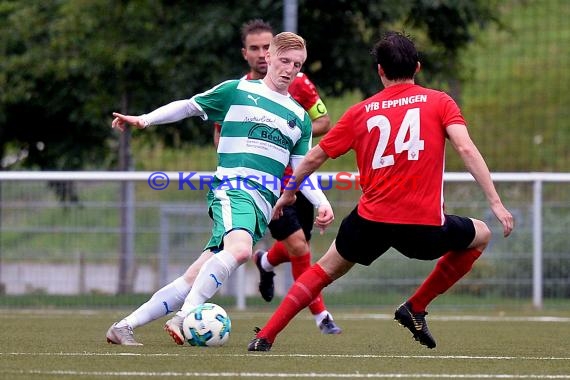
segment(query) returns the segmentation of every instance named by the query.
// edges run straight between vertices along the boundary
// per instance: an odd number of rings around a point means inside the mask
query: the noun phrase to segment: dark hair
[[[241,38],[242,44],[245,48],[245,42],[246,38],[249,34],[267,32],[274,34],[272,26],[267,22],[261,19],[253,19],[243,24],[241,28]]]
[[[398,32],[387,32],[374,46],[371,53],[374,58],[375,63],[380,65],[384,71],[387,79],[392,80],[401,80],[412,79],[415,75],[417,64],[419,60],[419,55],[410,37]]]

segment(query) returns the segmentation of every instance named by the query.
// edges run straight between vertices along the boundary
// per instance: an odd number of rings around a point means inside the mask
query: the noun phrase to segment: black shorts
[[[280,241],[284,240],[297,231],[302,229],[304,233],[306,241],[309,242],[311,238],[311,232],[314,221],[314,207],[306,197],[300,192],[296,192],[296,200],[294,204],[290,206],[286,206],[283,210],[283,214],[279,219],[271,221],[268,226],[272,236],[275,240]]]
[[[356,207],[342,222],[336,238],[336,247],[341,256],[348,261],[365,265],[369,265],[375,260],[392,247],[407,257],[422,260],[433,260],[439,258],[449,251],[466,249],[471,243],[475,236],[475,229],[472,219],[453,215],[445,215],[445,222],[443,226],[434,226],[384,223],[370,221],[359,216]]]

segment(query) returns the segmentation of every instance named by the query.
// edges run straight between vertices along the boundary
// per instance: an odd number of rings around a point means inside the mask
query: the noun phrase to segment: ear
[[[418,60],[415,72],[415,74],[419,73],[421,69],[421,64]]]
[[[385,73],[383,69],[379,63],[377,66],[377,71],[379,76],[381,77],[385,77]]]
[[[241,51],[242,55],[245,61],[246,60],[247,60],[246,52],[247,52],[246,48],[243,48],[242,46]]]

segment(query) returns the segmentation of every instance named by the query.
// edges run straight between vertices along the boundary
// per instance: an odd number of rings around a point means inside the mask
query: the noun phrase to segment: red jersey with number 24
[[[373,96],[349,108],[334,127],[324,136],[319,145],[329,157],[335,158],[351,150],[355,151],[362,192],[358,205],[358,214],[368,220],[389,223],[403,224],[442,225],[444,221],[443,204],[443,178],[445,154],[446,127],[453,124],[467,125],[456,103],[450,96],[443,92],[425,88],[414,84],[397,84],[386,88]]]

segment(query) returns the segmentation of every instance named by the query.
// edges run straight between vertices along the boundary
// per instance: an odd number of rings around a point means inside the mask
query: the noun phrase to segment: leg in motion
[[[327,310],[321,293],[318,293],[308,306],[312,315],[314,316],[317,326],[322,334],[340,334],[342,330],[334,321],[332,315]],[[311,255],[309,251],[299,256],[295,256],[291,255],[290,259],[293,278],[296,280],[300,277],[300,275],[310,268],[311,264],[310,265]]]
[[[250,259],[252,247],[252,237],[247,231],[241,230],[233,230],[224,237],[225,249],[215,254],[209,259],[203,263],[191,289],[182,306],[175,316],[165,323],[164,329],[178,345],[184,344],[184,336],[182,332],[182,323],[185,316],[189,314],[192,309],[213,297],[238,266]]]
[[[254,339],[248,344],[248,351],[269,351],[278,333],[283,330],[296,314],[308,305],[314,298],[324,287],[332,282],[332,280],[317,263],[311,269],[302,274],[296,282],[292,286],[287,294],[264,328],[258,331]]]
[[[164,329],[172,338],[177,344],[182,345],[184,342],[184,336],[182,332],[182,324],[185,316],[189,314],[192,309],[210,299],[220,288],[239,265],[233,256],[229,251],[223,250],[216,254],[210,259],[204,263],[196,279],[193,287],[179,311],[169,320],[165,324]]]
[[[134,329],[164,316],[178,309],[183,303],[191,288],[191,284],[186,279],[182,276],[160,289],[145,303],[119,322],[113,324],[108,330],[106,336],[107,342],[115,344],[126,345],[142,345],[134,339]]]
[[[395,319],[412,333],[414,339],[429,348],[434,348],[436,343],[428,328],[425,318],[427,306],[438,296],[444,293],[454,285],[470,271],[474,263],[481,255],[490,240],[491,232],[483,222],[473,219],[473,226],[475,230],[475,236],[468,248],[461,250],[453,250],[448,252],[441,257],[432,271],[416,291],[406,302],[399,306],[395,313]]]
[[[257,332],[253,340],[248,344],[248,351],[269,351],[276,337],[287,325],[298,312],[309,305],[312,300],[322,291],[322,289],[338,278],[347,273],[354,264],[342,258],[336,249],[334,241],[326,254],[315,264],[308,270],[302,273],[290,289],[285,297],[279,306],[272,315],[264,327]]]

